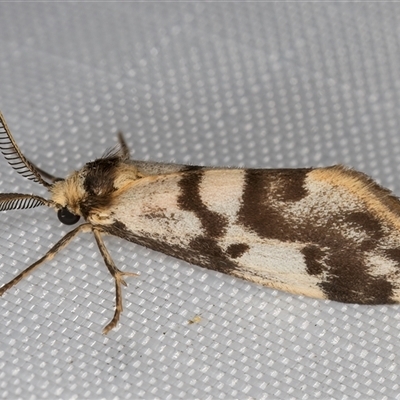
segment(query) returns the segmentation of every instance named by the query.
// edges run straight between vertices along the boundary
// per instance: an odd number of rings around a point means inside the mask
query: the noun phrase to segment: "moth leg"
[[[126,282],[124,281],[123,276],[137,276],[139,275],[131,272],[125,272],[118,269],[112,259],[110,254],[105,246],[104,242],[101,236],[101,231],[93,228],[93,232],[98,246],[101,254],[108,269],[110,273],[113,277],[115,281],[116,298],[115,311],[114,315],[111,321],[105,326],[103,330],[103,334],[106,334],[116,326],[119,320],[121,314],[123,310],[122,299],[122,295],[121,284],[127,286]]]
[[[121,131],[119,131],[118,134],[118,140],[120,145],[120,149],[122,154],[122,158],[127,159],[131,158],[130,157],[130,153],[129,148],[127,144]]]
[[[35,269],[43,263],[50,260],[72,240],[78,233],[83,232],[88,232],[92,230],[91,224],[87,223],[81,225],[77,227],[73,230],[68,233],[60,240],[41,258],[23,271],[13,279],[9,282],[4,285],[0,288],[0,297],[9,289],[15,285],[19,282]]]

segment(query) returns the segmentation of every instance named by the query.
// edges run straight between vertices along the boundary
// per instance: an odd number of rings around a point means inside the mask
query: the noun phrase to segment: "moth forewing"
[[[365,304],[395,303],[400,300],[399,282],[400,250],[400,202],[387,190],[380,187],[364,174],[339,166],[324,168],[266,170],[258,169],[183,169],[167,174],[142,178],[130,189],[120,193],[117,201],[110,205],[108,223],[102,228],[109,233],[201,266],[226,273],[260,284],[296,294],[345,302]]]
[[[49,189],[51,201],[34,195],[16,194],[0,194],[0,210],[36,207],[42,205],[53,207],[64,224],[74,224],[82,216],[86,222],[69,232],[40,259],[0,289],[0,295],[45,261],[49,260],[79,233],[92,231],[104,261],[115,281],[116,300],[114,317],[104,329],[105,334],[117,325],[122,309],[121,285],[125,285],[124,276],[137,276],[132,272],[119,271],[101,238],[103,234],[111,234],[203,267],[219,271],[269,287],[317,298],[360,304],[396,303],[400,301],[400,200],[364,174],[341,166],[322,168],[282,169],[256,169],[210,168],[129,160],[129,149],[119,133],[120,148],[86,165],[63,180],[54,177],[37,168],[25,158],[17,146],[0,113],[0,149],[11,166],[23,176],[40,183]],[[45,182],[43,178],[49,179],[52,183]]]

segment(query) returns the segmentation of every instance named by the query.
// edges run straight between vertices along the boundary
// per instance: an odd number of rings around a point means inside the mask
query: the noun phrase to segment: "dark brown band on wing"
[[[202,200],[201,198],[200,187],[204,173],[202,170],[198,170],[185,173],[183,173],[179,185],[181,192],[178,198],[178,205],[184,210],[193,212],[199,219],[205,231],[208,238],[217,238],[223,235],[226,230],[228,222],[226,217],[216,212],[209,210]],[[215,188],[217,193],[218,188]]]
[[[273,239],[291,243],[304,244],[302,251],[308,274],[320,277],[321,281],[319,285],[329,299],[341,302],[367,304],[393,304],[393,287],[388,276],[374,276],[370,271],[366,251],[376,250],[383,231],[380,221],[368,211],[344,212],[339,207],[324,216],[324,203],[315,205],[317,213],[308,211],[304,215],[300,212],[295,219],[285,214],[285,202],[299,201],[308,195],[305,180],[310,169],[301,169],[297,170],[246,170],[242,201],[237,221],[246,228],[254,232],[263,239]],[[358,241],[349,239],[344,232],[349,229],[365,231],[366,235],[360,237]],[[319,193],[313,193],[314,199]]]
[[[307,191],[305,187],[305,178],[310,169],[267,170],[254,169],[250,169],[245,172],[244,186],[241,206],[238,216],[238,222],[258,234],[261,238],[274,239],[285,241],[291,240],[293,228],[285,220],[285,216],[283,216],[280,209],[273,206],[271,199],[282,202],[290,202],[299,201],[307,195]]]

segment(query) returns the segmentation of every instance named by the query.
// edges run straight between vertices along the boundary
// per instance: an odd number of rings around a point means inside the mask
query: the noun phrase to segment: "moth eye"
[[[73,214],[65,207],[64,207],[59,210],[58,209],[58,214],[57,214],[60,221],[64,224],[68,225],[72,225],[78,222],[80,218],[80,216]]]

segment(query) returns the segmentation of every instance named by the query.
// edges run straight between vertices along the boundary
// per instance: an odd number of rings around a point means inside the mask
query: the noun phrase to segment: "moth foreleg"
[[[23,271],[8,283],[4,285],[0,288],[0,297],[9,289],[15,285],[24,278],[35,269],[43,263],[50,260],[72,240],[78,233],[83,232],[88,232],[92,230],[92,225],[87,223],[81,225],[77,227],[73,230],[69,232],[59,241],[41,258]]]
[[[115,307],[115,311],[114,315],[112,319],[103,329],[103,333],[106,334],[116,326],[119,320],[121,314],[123,310],[121,288],[121,284],[128,286],[122,276],[137,276],[139,275],[131,272],[125,272],[118,269],[112,259],[110,254],[105,246],[104,242],[101,236],[101,231],[94,228],[93,231],[95,238],[101,254],[108,269],[110,273],[113,277],[115,281],[116,294]]]

